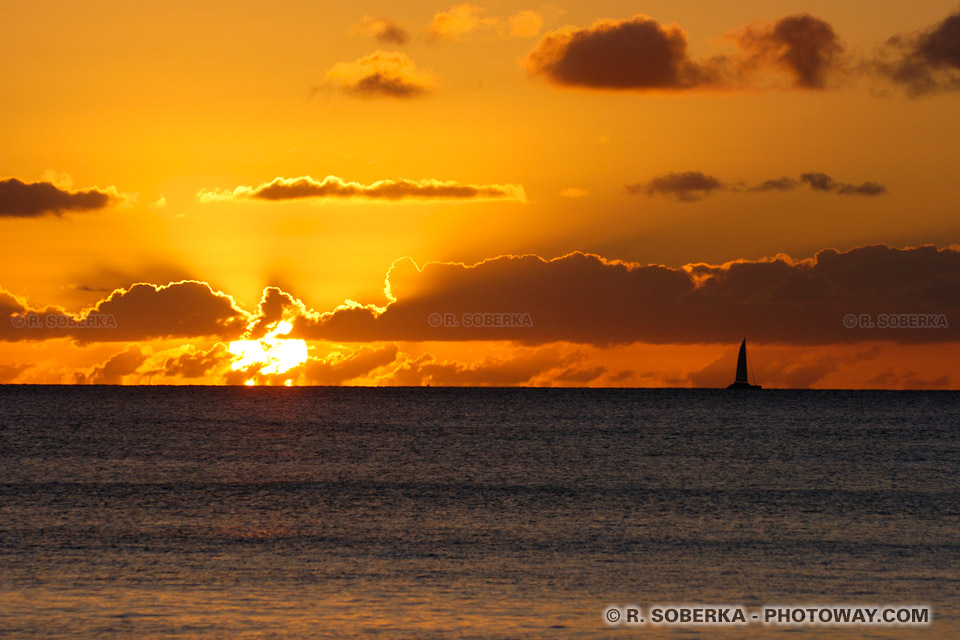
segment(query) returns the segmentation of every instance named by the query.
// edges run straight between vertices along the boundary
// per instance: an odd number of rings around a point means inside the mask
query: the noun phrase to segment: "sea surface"
[[[910,392],[646,390],[76,387],[0,386],[0,636],[14,638],[475,638],[960,637],[960,392]],[[923,628],[728,627],[607,627],[602,618],[607,606],[682,604],[744,605],[918,604],[933,607],[933,623]]]

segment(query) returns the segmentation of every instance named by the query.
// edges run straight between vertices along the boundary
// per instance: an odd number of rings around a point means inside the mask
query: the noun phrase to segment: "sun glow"
[[[262,375],[274,375],[284,373],[305,362],[308,354],[306,342],[301,339],[280,338],[292,331],[292,325],[286,321],[279,321],[272,330],[262,338],[255,340],[237,340],[229,343],[229,353],[238,357],[231,365],[233,370],[250,370],[254,373]],[[251,384],[253,380],[248,380],[246,384]],[[289,379],[287,383],[292,383]]]

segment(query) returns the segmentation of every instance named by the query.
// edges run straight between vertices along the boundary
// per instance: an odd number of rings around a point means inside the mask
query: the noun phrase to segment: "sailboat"
[[[739,350],[735,381],[726,388],[729,389],[762,389],[761,385],[755,384],[750,384],[748,380],[748,371],[746,351],[746,342],[745,338],[742,342]]]

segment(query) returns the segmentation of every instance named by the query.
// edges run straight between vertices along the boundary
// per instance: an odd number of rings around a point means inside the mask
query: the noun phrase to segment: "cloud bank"
[[[428,179],[414,181],[405,179],[379,181],[366,185],[355,182],[348,182],[336,176],[330,176],[318,181],[309,176],[294,178],[278,178],[255,187],[240,186],[232,190],[201,190],[196,197],[203,203],[230,200],[254,200],[277,201],[303,199],[353,199],[357,198],[388,201],[417,200],[502,200],[525,202],[526,197],[522,186],[511,184],[478,185]]]
[[[195,281],[183,281],[161,286],[143,283],[134,284],[128,289],[118,289],[92,307],[77,313],[70,313],[58,307],[33,308],[20,298],[0,288],[0,341],[44,340],[54,338],[71,338],[79,342],[129,342],[163,338],[181,338],[211,336],[232,340],[242,334],[251,315],[239,307],[229,295],[215,291],[206,283]]]
[[[693,264],[678,268],[613,261],[592,254],[574,253],[550,260],[531,255],[498,257],[469,266],[457,263],[428,263],[421,268],[408,259],[397,260],[388,272],[386,292],[392,301],[385,309],[359,305],[344,306],[332,312],[295,316],[292,336],[308,339],[343,341],[513,340],[528,344],[568,341],[602,346],[627,343],[678,344],[735,343],[745,336],[755,341],[798,345],[890,340],[904,343],[957,341],[960,337],[960,248],[923,247],[910,249],[872,246],[844,252],[828,249],[807,260],[795,261],[786,256],[756,261],[737,261],[722,265]],[[931,314],[948,325],[921,328],[887,324],[868,327],[860,319],[892,316],[897,323],[915,322],[914,316]],[[858,325],[846,324],[852,314]]]
[[[837,181],[827,174],[820,172],[807,172],[800,175],[798,179],[787,177],[768,179],[753,185],[747,185],[741,181],[733,183],[723,182],[719,178],[696,171],[682,171],[659,175],[647,182],[626,185],[625,190],[631,194],[638,195],[671,197],[682,202],[695,202],[721,191],[744,193],[754,193],[776,191],[783,192],[793,190],[805,185],[813,191],[843,195],[877,196],[889,193],[884,185],[871,181],[858,184]]]
[[[630,185],[625,186],[628,193],[635,194],[643,194],[648,196],[661,195],[668,195],[684,202],[691,202],[701,200],[716,191],[727,187],[718,179],[698,171],[686,171],[684,172],[673,172],[654,177],[649,182]]]
[[[473,264],[433,262],[420,267],[408,258],[397,260],[387,272],[384,307],[350,302],[326,312],[312,311],[291,294],[268,287],[255,314],[243,310],[226,294],[216,292],[203,282],[187,281],[163,286],[140,284],[116,291],[83,313],[71,314],[57,308],[36,309],[7,292],[0,292],[0,340],[11,341],[69,338],[81,342],[137,341],[176,337],[257,338],[281,319],[294,325],[288,337],[337,343],[366,343],[444,341],[511,341],[532,346],[558,342],[580,343],[601,347],[633,343],[662,344],[735,344],[745,336],[755,342],[791,345],[819,345],[887,341],[905,344],[960,342],[960,247],[899,249],[881,245],[841,252],[829,248],[804,261],[784,256],[714,265],[697,263],[675,268],[618,261],[578,252],[548,260],[534,255],[505,255]],[[179,353],[161,366],[172,374],[196,378],[229,357],[217,348]],[[340,356],[314,365],[314,380],[346,379],[352,370]],[[362,362],[378,362],[388,355],[381,353]],[[587,375],[578,369],[569,376]]]

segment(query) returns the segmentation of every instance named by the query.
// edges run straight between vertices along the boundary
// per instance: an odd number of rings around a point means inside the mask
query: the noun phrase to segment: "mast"
[[[747,362],[746,355],[746,340],[744,339],[740,347],[737,364],[736,377],[736,382],[742,382],[747,383],[748,381]]]

